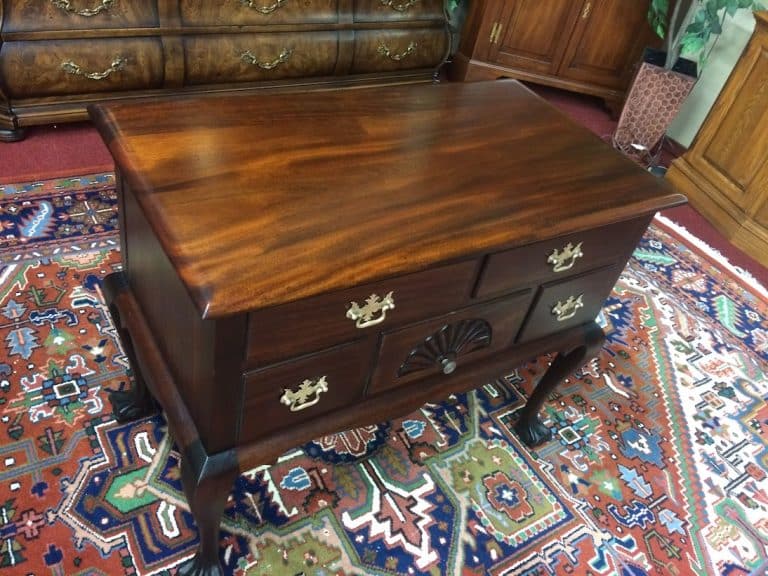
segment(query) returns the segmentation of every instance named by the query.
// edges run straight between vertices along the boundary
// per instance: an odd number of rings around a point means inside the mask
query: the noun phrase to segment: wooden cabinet
[[[614,110],[618,110],[644,47],[655,43],[654,36],[646,21],[648,2],[644,0],[520,0],[510,1],[486,0],[471,3],[460,48],[454,59],[451,71],[452,78],[467,81],[511,77],[599,96]]]
[[[768,12],[756,12],[756,29],[690,148],[684,155],[674,161],[666,177],[690,198],[691,203],[733,243],[764,265],[768,267]]]
[[[87,104],[109,100],[229,91],[309,89],[313,87],[430,81],[447,56],[450,42],[442,0],[395,2],[385,0],[233,0],[222,3],[203,0],[139,0],[115,2],[108,0],[80,0],[69,2],[0,0],[0,142],[21,138],[24,126],[85,119]]]

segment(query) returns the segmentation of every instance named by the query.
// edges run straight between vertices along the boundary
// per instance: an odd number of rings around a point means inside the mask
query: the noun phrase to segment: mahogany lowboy
[[[572,123],[515,81],[486,83],[391,87],[349,91],[96,106],[90,112],[115,158],[119,173],[124,271],[105,280],[109,303],[137,378],[133,391],[111,397],[119,419],[144,414],[158,400],[183,455],[182,476],[189,503],[200,530],[200,548],[184,574],[219,574],[218,527],[227,496],[236,474],[277,458],[285,450],[322,435],[403,415],[424,403],[476,387],[538,354],[559,353],[519,416],[516,431],[529,446],[548,440],[549,432],[536,413],[560,379],[598,352],[605,336],[594,319],[655,211],[685,202],[664,183],[625,160],[596,137]]]

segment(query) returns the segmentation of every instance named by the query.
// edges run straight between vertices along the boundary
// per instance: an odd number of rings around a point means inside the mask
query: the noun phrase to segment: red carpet
[[[82,175],[113,170],[112,159],[94,128],[85,123],[44,127],[36,127],[29,129],[27,138],[20,142],[9,144],[0,144],[0,184],[40,180],[62,176]],[[607,138],[612,132],[615,124],[600,100],[594,97],[572,93],[548,87],[529,85],[539,94],[574,120],[588,128],[602,138]],[[721,253],[734,265],[748,271],[764,285],[768,285],[768,270],[733,246],[692,208],[686,206],[669,211],[663,214],[683,226]],[[663,160],[669,161],[668,154]]]

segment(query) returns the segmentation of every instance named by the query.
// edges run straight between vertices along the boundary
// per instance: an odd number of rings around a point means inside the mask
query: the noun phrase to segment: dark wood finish
[[[763,265],[768,267],[768,165],[766,158],[768,149],[768,12],[757,12],[755,31],[688,151],[673,162],[667,174],[667,179],[688,195],[693,205],[728,239]]]
[[[0,0],[0,142],[22,139],[24,126],[87,119],[86,105],[118,99],[143,99],[184,94],[210,94],[222,92],[289,91],[393,83],[432,82],[448,54],[450,38],[441,0],[395,1],[388,4],[379,0],[289,0],[246,3],[241,1],[211,2],[200,0],[147,0],[104,2],[100,0],[73,0],[67,4],[43,0]],[[67,61],[77,65],[79,74],[63,66]]]
[[[645,46],[659,43],[646,21],[648,0],[632,2],[621,0],[549,0],[545,3],[538,0],[479,0],[471,2],[460,46],[451,67],[451,77],[456,80],[473,81],[509,77],[602,97],[611,110],[618,111]]]
[[[685,200],[585,130],[575,126],[518,83],[509,81],[249,97],[229,97],[93,107],[92,116],[118,163],[125,273],[109,305],[135,350],[135,365],[164,411],[186,461],[183,467],[185,491],[201,531],[200,551],[182,573],[219,574],[215,541],[219,519],[234,473],[271,461],[286,449],[320,435],[401,415],[427,401],[476,386],[529,357],[551,351],[563,354],[543,380],[545,392],[598,348],[602,332],[591,322],[653,212]],[[546,393],[538,391],[520,414],[519,434],[528,444],[544,440],[546,429],[537,414]],[[553,324],[550,300],[566,289],[584,291],[583,316]],[[579,263],[555,273],[543,247],[562,246],[565,239],[584,239]],[[505,254],[513,254],[519,270],[503,271]]]

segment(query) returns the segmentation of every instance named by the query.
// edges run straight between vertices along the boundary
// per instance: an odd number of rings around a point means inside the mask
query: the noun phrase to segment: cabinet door
[[[497,16],[492,23],[490,33],[491,42],[487,60],[500,65],[545,74],[555,73],[569,40],[575,20],[580,12],[582,1],[564,0],[518,0],[511,2],[502,2]]]
[[[569,79],[596,84],[610,88],[621,89],[625,88],[631,79],[635,66],[640,63],[643,47],[653,42],[653,34],[647,21],[648,0],[587,0],[582,5],[578,15],[576,25],[557,75]]]

